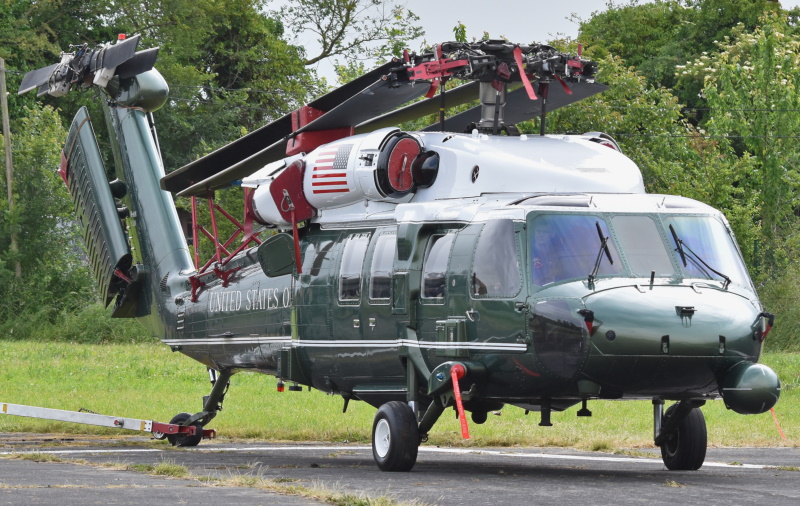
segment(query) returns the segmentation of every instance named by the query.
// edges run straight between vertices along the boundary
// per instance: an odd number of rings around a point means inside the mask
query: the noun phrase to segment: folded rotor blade
[[[508,93],[504,113],[504,122],[507,126],[528,120],[540,115],[542,110],[542,99],[530,100],[524,86]],[[572,94],[568,95],[557,82],[550,86],[547,104],[547,111],[549,112],[591,96],[606,90],[608,87],[602,84],[583,81],[570,84]],[[445,130],[449,132],[464,132],[468,125],[479,122],[481,118],[481,106],[477,106],[445,120]],[[440,125],[436,123],[426,127],[423,131],[436,131],[440,129]]]
[[[570,84],[571,94],[567,94],[559,84],[554,82],[550,86],[547,107],[547,112],[566,106],[602,92],[609,88],[606,85],[582,81]],[[542,108],[542,100],[531,101],[524,92],[524,87],[509,94],[505,112],[506,124],[514,124],[529,120],[541,114]]]
[[[365,133],[387,127],[395,126],[402,123],[415,120],[439,112],[441,104],[441,96],[434,97],[417,102],[365,121],[356,126],[356,133]],[[479,86],[479,82],[470,82],[445,92],[445,107],[449,108],[476,100]]]
[[[325,114],[293,133],[298,133],[339,128],[343,126],[351,126],[356,123],[372,117],[390,107],[396,107],[426,93],[429,86],[419,82],[415,87],[405,83],[393,89],[388,81],[379,80],[359,93],[352,96]],[[209,177],[179,192],[177,196],[205,196],[207,192],[226,187],[233,181],[241,179],[253,173],[269,163],[286,157],[287,137],[280,140],[269,146]]]
[[[162,189],[184,196],[190,195],[185,190],[192,188],[191,195],[202,196],[213,187],[216,189],[227,186],[237,178],[226,179],[223,183],[216,183],[221,178],[227,178],[228,170],[235,167],[245,167],[254,169],[241,177],[248,175],[267,164],[284,156],[288,135],[291,131],[291,115],[285,115],[277,120],[179,169],[161,179],[161,185]],[[284,149],[276,157],[262,158],[264,151],[269,149],[279,143]],[[237,153],[231,150],[234,144],[242,149]],[[265,143],[272,139],[272,144]],[[252,134],[258,134],[249,138]]]
[[[430,87],[430,83],[422,82],[414,84],[403,83],[394,88],[388,81],[380,80],[341,103],[320,117],[293,133],[300,133],[306,131],[326,130],[346,126],[354,126],[371,119],[410,101],[418,98],[426,93]]]
[[[237,168],[236,173],[255,167],[250,173],[258,169],[265,164],[285,156],[285,143],[293,133],[292,128],[291,115],[288,114],[199,159],[192,162],[163,177],[160,184],[163,190],[183,194],[185,190],[199,183],[208,181],[208,189],[225,187],[234,179],[228,179],[224,182],[219,178],[209,179],[230,168]],[[349,99],[370,89],[377,82],[382,82],[382,77],[400,64],[396,62],[389,62],[338,88],[309,103],[311,107],[324,111],[332,111]],[[337,125],[323,127],[328,128],[354,126],[352,119],[348,119],[347,114],[336,113],[337,123],[324,123]],[[274,146],[280,141],[284,146],[284,153],[277,158],[266,160],[278,152]],[[361,117],[356,111],[351,111],[355,118]],[[239,178],[250,174],[245,173]]]
[[[270,146],[231,166],[216,174],[185,189],[177,194],[179,196],[196,196],[205,197],[208,192],[230,186],[232,181],[237,181],[252,174],[269,163],[282,159],[286,156],[286,151],[287,139],[282,139]]]

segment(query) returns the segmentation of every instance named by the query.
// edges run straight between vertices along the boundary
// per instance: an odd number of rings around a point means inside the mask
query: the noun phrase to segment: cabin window
[[[674,266],[665,247],[661,236],[654,221],[648,216],[618,216],[613,218],[612,222],[620,248],[623,252],[630,268],[634,275],[641,276],[649,276],[653,272],[660,276],[674,276]]]
[[[343,301],[360,299],[361,291],[361,275],[363,264],[369,241],[369,234],[356,234],[351,236],[346,240],[342,256],[339,278],[339,299]]]
[[[422,297],[430,299],[444,299],[446,292],[446,276],[450,252],[454,237],[454,234],[436,235],[431,238],[428,245],[423,265],[422,280]]]
[[[513,221],[507,219],[487,221],[482,230],[475,251],[471,281],[473,297],[513,297],[519,292],[521,285],[520,265]]]
[[[370,271],[369,294],[370,299],[375,300],[389,300],[391,297],[391,278],[396,246],[396,235],[392,234],[383,234],[378,237],[376,243],[372,259]]]
[[[530,221],[531,270],[533,283],[539,287],[570,279],[587,278],[593,272],[595,264],[600,254],[600,263],[596,276],[606,276],[620,274],[623,270],[614,242],[604,220],[597,216],[568,214],[537,215]],[[608,238],[607,245],[613,264],[609,262],[605,254],[601,254],[601,235]]]

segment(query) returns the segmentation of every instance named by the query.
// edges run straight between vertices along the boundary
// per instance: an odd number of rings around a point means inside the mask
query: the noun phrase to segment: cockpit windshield
[[[671,246],[680,255],[678,245],[674,243],[676,236],[679,240],[684,251],[682,256],[679,260],[687,276],[705,279],[723,280],[728,277],[732,283],[747,284],[749,278],[731,238],[722,223],[709,217],[695,216],[674,216],[666,219],[665,223],[675,231]]]
[[[724,289],[731,283],[747,287],[751,286],[748,274],[733,240],[724,224],[714,216],[605,214],[597,215],[562,213],[553,214],[533,213],[529,218],[531,276],[533,284],[540,287],[569,280],[602,278],[611,276],[624,277],[695,278],[721,281]]]
[[[596,216],[567,214],[540,215],[533,219],[530,230],[532,269],[532,280],[535,285],[542,286],[572,278],[586,278],[592,273],[599,254],[603,253],[597,272],[598,276],[621,274],[623,270],[614,242],[609,239],[606,244],[613,264],[606,258],[598,227],[604,237],[610,236],[606,222],[601,218]]]

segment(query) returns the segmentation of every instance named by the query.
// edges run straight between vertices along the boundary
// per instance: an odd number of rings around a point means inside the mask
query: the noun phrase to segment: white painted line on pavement
[[[637,464],[645,463],[663,466],[663,462],[658,458],[571,455],[543,453],[539,452],[531,453],[520,451],[505,451],[477,449],[444,448],[420,446],[419,451],[423,453],[438,453],[487,455],[534,459],[542,459],[609,462]],[[218,447],[208,446],[200,448],[194,448],[188,451],[211,452],[304,451],[371,451],[371,446],[299,446],[266,446],[244,447]],[[0,455],[50,454],[92,454],[165,452],[169,450],[123,448],[125,449],[83,449],[0,452]],[[714,467],[740,469],[762,469],[778,467],[777,465],[731,464],[718,462],[705,462],[702,467]]]

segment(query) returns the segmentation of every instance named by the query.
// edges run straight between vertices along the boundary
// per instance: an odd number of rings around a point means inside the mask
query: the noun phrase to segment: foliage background
[[[694,197],[722,210],[731,223],[766,309],[779,315],[767,350],[800,350],[800,233],[799,226],[800,100],[800,55],[799,10],[785,11],[775,0],[657,0],[646,3],[607,3],[606,8],[582,23],[579,38],[585,47],[585,55],[601,62],[598,80],[611,86],[607,92],[548,115],[548,133],[608,132],[618,140],[626,154],[641,166],[648,191]],[[346,57],[352,53],[383,59],[421,36],[416,16],[391,2],[367,0],[300,1],[277,12],[264,0],[167,0],[116,2],[93,0],[5,0],[0,3],[0,56],[6,60],[8,88],[15,91],[25,72],[51,64],[69,44],[94,44],[115,39],[117,33],[142,33],[142,47],[160,46],[158,67],[171,85],[168,105],[155,113],[166,170],[170,171],[294,109],[329,88],[309,65],[324,58],[337,58],[342,76],[355,76],[364,63]],[[111,320],[97,302],[71,219],[71,205],[63,184],[55,173],[67,125],[80,105],[89,105],[91,114],[100,117],[99,103],[93,95],[74,94],[59,100],[9,94],[15,174],[15,211],[10,212],[4,191],[0,200],[0,339],[57,339],[76,342],[111,342],[148,340],[143,331],[129,321]],[[316,55],[293,43],[286,25],[314,33],[322,50]],[[576,51],[575,40],[546,41],[564,50]],[[19,235],[20,252],[10,251],[11,233]],[[468,38],[468,28],[458,23],[454,36]],[[537,120],[521,125],[524,131],[539,132]],[[104,132],[98,131],[102,150],[109,152]],[[23,278],[14,277],[15,263],[20,262]]]

